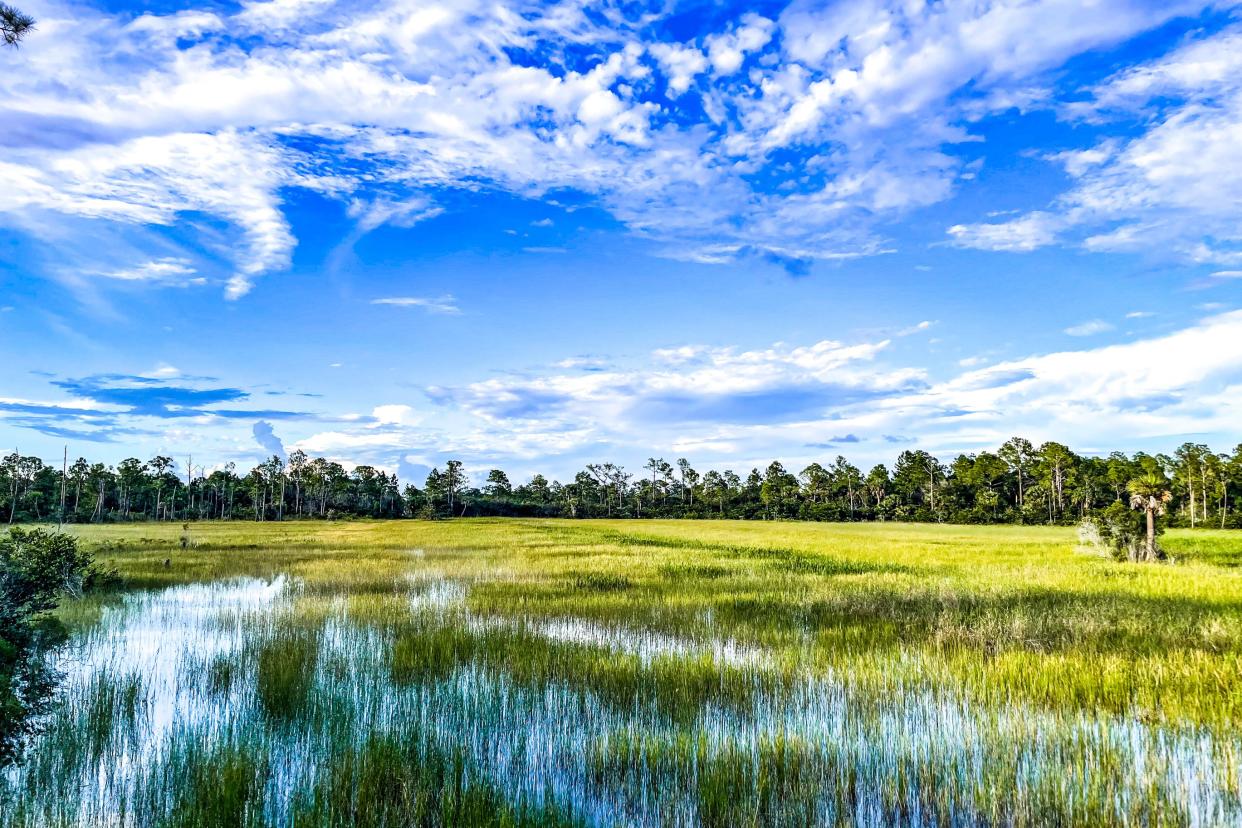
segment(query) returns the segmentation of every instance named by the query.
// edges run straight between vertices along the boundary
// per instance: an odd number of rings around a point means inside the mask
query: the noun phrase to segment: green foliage
[[[1086,523],[1087,531],[1094,534],[1088,540],[1103,547],[1117,560],[1138,560],[1145,533],[1144,515],[1119,502],[1112,502],[1104,509],[1097,511]]]
[[[34,28],[35,20],[14,7],[4,3],[0,3],[0,38],[6,45],[15,46],[28,32]]]
[[[287,463],[274,456],[242,476],[230,465],[187,481],[172,472],[169,457],[129,458],[111,468],[79,458],[65,475],[36,458],[12,454],[0,461],[0,515],[6,509],[12,522],[56,520],[79,523],[240,519],[256,521],[353,518],[568,517],[790,519],[814,521],[910,521],[965,524],[1026,523],[1072,525],[1116,502],[1129,501],[1128,482],[1150,473],[1172,478],[1167,519],[1170,525],[1242,527],[1242,514],[1232,506],[1242,494],[1242,445],[1229,454],[1215,454],[1203,445],[1185,444],[1170,456],[1114,453],[1108,457],[1079,456],[1063,444],[1048,441],[1039,446],[1015,436],[995,452],[961,455],[947,463],[923,450],[903,450],[892,469],[877,464],[866,474],[839,455],[831,464],[812,462],[799,472],[776,462],[743,476],[730,470],[696,471],[686,457],[674,464],[652,457],[638,474],[613,463],[591,463],[566,483],[535,475],[527,483],[515,485],[502,469],[490,469],[480,486],[473,486],[460,461],[452,460],[429,473],[421,488],[371,466],[360,465],[348,472],[338,463],[295,452]],[[59,507],[62,484],[67,494],[63,516]]]
[[[91,556],[80,548],[76,538],[67,534],[12,528],[0,541],[0,768],[17,760],[26,741],[34,730],[34,718],[45,709],[55,684],[55,676],[44,666],[45,655],[65,640],[65,629],[58,620],[46,614],[55,608],[62,593],[81,594],[82,590],[104,576],[93,565]]]

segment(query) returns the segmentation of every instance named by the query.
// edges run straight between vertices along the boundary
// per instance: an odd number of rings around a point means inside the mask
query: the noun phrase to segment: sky
[[[1167,451],[1189,439],[1225,451],[1242,441],[1242,3],[1177,0],[824,0],[820,2],[635,2],[227,0],[21,0],[39,25],[19,48],[0,51],[0,443],[28,454],[108,461],[165,454],[207,469],[296,450],[386,469],[413,483],[452,457],[477,474],[499,465],[519,481],[536,472],[566,479],[588,462],[616,461],[636,471],[651,455],[743,472],[777,458],[793,469],[842,454],[864,467],[917,447],[942,457],[994,448],[1013,435],[1064,442],[1080,452]]]

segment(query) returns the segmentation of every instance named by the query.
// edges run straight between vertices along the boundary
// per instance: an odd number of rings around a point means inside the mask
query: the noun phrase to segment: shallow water
[[[324,781],[335,758],[377,733],[463,756],[469,776],[514,803],[551,805],[597,825],[731,824],[746,813],[767,824],[986,825],[1049,813],[1063,823],[1130,822],[1136,815],[1197,826],[1242,824],[1239,802],[1241,742],[1193,730],[1175,731],[1116,716],[1058,715],[1021,706],[982,710],[948,694],[897,685],[878,697],[852,687],[848,676],[803,674],[778,693],[762,679],[771,666],[769,654],[722,637],[683,637],[575,618],[478,617],[466,609],[468,585],[438,578],[394,585],[394,592],[423,631],[452,626],[479,636],[515,631],[555,648],[637,660],[641,670],[661,661],[705,659],[756,683],[748,705],[706,700],[689,719],[678,719],[642,694],[621,705],[575,675],[521,679],[493,660],[465,658],[415,681],[396,681],[390,670],[391,630],[350,618],[345,595],[320,601],[318,616],[300,617],[300,584],[281,577],[271,581],[238,579],[128,595],[61,655],[64,703],[23,768],[7,773],[6,821],[16,825],[149,825],[176,808],[187,765],[203,760],[194,746],[246,745],[265,757],[261,821],[283,826]],[[285,716],[263,697],[257,677],[265,645],[279,655],[283,637],[306,650],[306,709]],[[295,675],[288,699],[301,700]]]

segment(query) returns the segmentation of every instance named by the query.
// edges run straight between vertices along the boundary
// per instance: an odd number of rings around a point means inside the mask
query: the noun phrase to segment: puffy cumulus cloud
[[[603,457],[631,465],[654,453],[687,455],[703,466],[746,468],[778,458],[793,465],[841,453],[860,463],[888,462],[902,446],[919,445],[948,458],[957,452],[994,448],[1016,432],[1037,441],[1058,440],[1084,450],[1115,448],[1118,432],[1135,445],[1164,445],[1190,434],[1231,434],[1242,411],[1242,310],[1211,316],[1181,330],[1144,339],[1033,355],[978,367],[972,361],[950,376],[933,380],[920,365],[893,365],[893,351],[884,340],[852,344],[830,342],[749,350],[689,346],[657,352],[637,367],[586,372],[553,369],[542,375],[496,378],[459,387],[427,389],[434,405],[413,419],[385,414],[382,406],[366,424],[339,426],[299,441],[299,448],[380,464],[411,453],[433,459],[453,456],[475,465],[499,464],[562,475]]]
[[[236,238],[215,245],[228,262],[227,296],[241,297],[261,275],[287,267],[296,241],[281,200],[290,188],[308,188],[345,202],[361,233],[385,224],[409,226],[447,209],[435,199],[445,188],[496,189],[527,198],[565,187],[585,193],[664,255],[707,263],[757,256],[802,274],[813,261],[872,255],[890,249],[879,228],[896,214],[946,199],[965,170],[953,148],[972,139],[972,124],[1001,108],[1041,100],[1040,76],[1080,52],[1115,44],[1206,3],[1127,0],[1011,2],[795,2],[775,20],[746,12],[679,42],[659,35],[664,14],[602,0],[587,2],[382,0],[363,9],[333,0],[249,0],[233,11],[216,5],[127,18],[52,0],[35,9],[41,24],[25,50],[0,54],[1,219],[31,232],[54,233],[57,216],[117,226],[135,260],[107,270],[139,273],[157,241],[125,234],[125,228],[168,228],[184,216],[205,216],[231,227]],[[1171,196],[1180,184],[1207,183],[1198,172],[1169,180],[1165,166],[1138,180],[1153,152],[1218,147],[1230,128],[1209,112],[1187,111],[1155,148],[1122,147],[1083,188],[1083,200],[1130,206]],[[1207,70],[1170,70],[1120,81],[1108,104],[1209,75]],[[1007,249],[1046,244],[1048,233],[1028,228]],[[1096,247],[1126,247],[1125,234],[1093,239]],[[985,233],[962,229],[962,241],[987,245]],[[1226,152],[1201,158],[1202,169],[1230,161]]]
[[[1236,218],[1242,214],[1242,79],[1242,28],[1231,28],[1186,44],[1162,59],[1124,71],[1090,91],[1089,100],[1066,107],[1069,117],[1099,121],[1138,119],[1140,133],[1129,139],[1110,138],[1086,149],[1056,154],[1050,159],[1062,165],[1074,184],[1045,212],[1034,212],[1006,222],[952,227],[949,232],[960,244],[990,249],[1027,250],[1066,241],[1094,251],[1134,251],[1158,253],[1197,263],[1234,264],[1242,262],[1242,230]]]
[[[1207,4],[1185,0],[1156,4],[1135,0],[1101,0],[1087,4],[1072,0],[1044,0],[1040,2],[891,2],[810,0],[792,3],[781,17],[787,53],[802,66],[820,69],[820,78],[807,77],[797,101],[801,103],[816,88],[835,88],[836,93],[822,96],[814,114],[791,111],[788,117],[802,121],[801,132],[838,113],[877,122],[905,120],[970,83],[988,90],[1024,90],[1034,76],[1085,50],[1116,44],[1175,17],[1198,12]],[[1072,16],[1074,26],[1063,25]]]
[[[968,172],[943,149],[972,140],[969,125],[995,112],[1039,101],[1044,95],[1030,88],[1047,72],[1081,51],[1112,45],[1177,16],[1196,11],[1204,4],[1188,2],[1155,4],[1126,0],[1104,0],[1084,6],[1071,0],[1037,2],[929,3],[812,0],[792,3],[779,18],[785,60],[759,76],[760,94],[737,100],[738,115],[746,129],[729,136],[728,147],[745,156],[786,147],[825,147],[815,155],[828,181],[809,199],[827,205],[866,205],[874,210],[892,211],[935,203],[949,196],[956,178]],[[1066,16],[1073,16],[1075,26],[1062,25]]]
[[[747,56],[760,50],[771,40],[774,28],[773,21],[755,14],[746,14],[741,19],[740,24],[729,32],[708,36],[705,40],[707,57],[715,73],[724,76],[731,75],[740,69]]]
[[[472,440],[477,449],[492,456],[536,457],[551,454],[571,456],[590,451],[608,451],[619,456],[664,447],[749,451],[768,436],[789,429],[814,432],[811,425],[850,407],[910,392],[926,384],[922,369],[880,367],[876,359],[891,343],[882,340],[853,344],[825,341],[805,346],[778,345],[756,350],[691,346],[654,352],[646,366],[624,370],[606,367],[594,372],[555,373],[527,378],[497,378],[460,387],[428,389],[428,396],[446,412],[465,413],[475,424]]]
[[[405,426],[416,425],[422,421],[422,417],[410,406],[405,404],[388,404],[375,407],[372,413],[376,425],[381,427],[394,425]]]
[[[1058,217],[1042,212],[1033,212],[1025,216],[1008,222],[992,224],[956,225],[949,228],[948,233],[960,246],[987,250],[1028,252],[1052,243],[1063,222]]]
[[[651,55],[656,59],[665,76],[669,96],[675,98],[685,93],[690,87],[698,76],[708,69],[708,58],[698,47],[672,43],[653,43],[648,47]]]
[[[252,427],[252,432],[255,442],[269,455],[285,458],[286,454],[283,442],[276,433],[272,424],[266,421],[261,420],[254,423]]]
[[[1159,337],[1089,349],[1042,354],[970,371],[909,397],[882,401],[877,407],[885,417],[907,415],[908,433],[919,412],[955,412],[955,416],[927,422],[919,433],[953,449],[992,444],[1017,432],[1035,438],[1068,441],[1085,447],[1114,445],[1120,432],[1130,440],[1172,439],[1191,433],[1231,432],[1242,409],[1242,398],[1237,395],[1242,377],[1242,312],[1235,311],[1206,318],[1194,326]]]
[[[455,388],[434,388],[429,391],[433,399],[461,407],[491,422],[586,418],[599,425],[615,417],[658,421],[666,417],[682,422],[749,422],[775,417],[781,419],[812,415],[839,401],[872,398],[904,390],[923,381],[920,370],[881,372],[862,367],[890,344],[886,341],[849,345],[827,340],[805,347],[776,346],[765,350],[739,351],[729,348],[687,348],[657,351],[652,357],[663,367],[636,371],[613,370],[555,375],[533,379],[498,378]]]
[[[581,358],[526,376],[503,376],[461,386],[424,389],[428,399],[383,402],[360,414],[342,416],[262,410],[241,389],[164,367],[146,373],[53,380],[62,399],[0,398],[0,420],[47,435],[102,442],[161,443],[206,459],[222,454],[246,462],[279,429],[283,445],[343,462],[396,468],[413,456],[424,467],[455,457],[474,468],[500,464],[517,473],[573,474],[583,463],[609,459],[634,467],[653,454],[687,456],[702,466],[748,468],[778,458],[792,466],[840,453],[858,463],[889,462],[902,447],[917,445],[943,456],[995,447],[1016,432],[1036,441],[1057,440],[1084,451],[1114,448],[1121,433],[1132,446],[1164,448],[1191,435],[1233,435],[1242,412],[1242,310],[1214,314],[1178,330],[1116,343],[1108,334],[1056,351],[994,361],[967,360],[938,377],[924,365],[897,359],[904,350],[883,339],[850,343],[828,341],[750,349],[693,346],[665,349],[636,362],[590,359],[592,370],[580,370]]]

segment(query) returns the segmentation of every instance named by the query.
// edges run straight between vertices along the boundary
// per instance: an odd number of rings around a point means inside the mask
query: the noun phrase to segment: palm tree
[[[1151,562],[1156,560],[1157,553],[1156,540],[1156,516],[1164,514],[1171,497],[1167,477],[1154,470],[1150,470],[1143,476],[1130,480],[1127,486],[1130,496],[1131,508],[1144,510],[1146,517],[1146,539],[1144,547],[1144,560]]]

